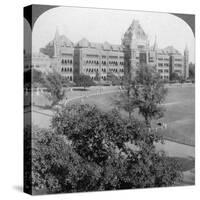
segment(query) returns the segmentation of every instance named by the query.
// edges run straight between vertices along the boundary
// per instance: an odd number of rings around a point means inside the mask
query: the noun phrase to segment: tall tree
[[[94,80],[98,82],[101,80],[100,75],[98,71],[96,71],[95,74]]]
[[[109,81],[113,84],[111,85],[120,85],[121,81],[119,77],[117,76],[112,72],[108,72],[107,75],[107,81]]]
[[[113,100],[115,107],[116,105],[118,109],[122,109],[126,111],[128,114],[129,120],[131,120],[133,116],[134,111],[137,109],[138,105],[138,88],[134,81],[130,81],[126,79],[124,79],[122,83],[122,86],[119,94],[117,94],[117,97]],[[134,89],[132,88],[135,87]]]
[[[74,77],[74,81],[76,85],[76,86],[83,87],[84,87],[84,90],[87,86],[88,87],[95,85],[95,84],[91,77],[90,76],[83,74],[79,74],[81,75],[77,75]]]
[[[63,76],[59,73],[55,71],[51,72],[50,72],[45,76],[45,80],[44,85],[47,89],[49,93],[46,94],[48,98],[52,101],[52,106],[56,105],[56,104],[64,98],[65,94],[65,90],[63,90]]]
[[[154,68],[151,67],[147,65],[142,65],[138,68],[136,78],[136,84],[139,85],[139,91],[137,88],[136,93],[137,97],[138,101],[137,101],[139,112],[144,118],[147,126],[151,126],[151,120],[161,118],[164,114],[164,107],[161,105],[164,101],[167,94],[167,90],[164,85],[163,81],[161,80],[159,75]],[[134,92],[135,91],[135,87],[133,87]]]
[[[179,75],[175,72],[172,72],[170,76],[170,80],[173,81],[179,81],[180,79]]]
[[[189,65],[189,78],[194,79],[195,79],[195,64],[191,63]]]
[[[181,173],[177,167],[175,162],[168,162],[167,157],[163,153],[155,151],[155,143],[162,141],[162,135],[156,133],[152,130],[149,132],[145,123],[135,120],[130,121],[126,119],[124,119],[118,111],[114,110],[107,112],[102,111],[95,106],[74,104],[63,108],[54,117],[52,123],[53,129],[57,135],[65,137],[70,145],[73,151],[81,157],[85,162],[94,167],[94,172],[100,172],[95,174],[95,178],[88,174],[87,176],[89,180],[93,180],[93,188],[99,190],[122,189],[135,188],[168,186],[172,185],[181,178]]]
[[[155,71],[155,69],[147,65],[140,65],[137,70],[134,78],[131,78],[130,73],[130,71],[127,75],[123,84],[123,89],[119,94],[118,98],[114,101],[114,104],[118,107],[124,109],[129,115],[129,120],[131,120],[132,114],[134,110],[138,109],[138,112],[144,117],[146,125],[151,126],[151,120],[155,118],[159,118],[163,116],[164,112],[164,108],[160,105],[165,99],[167,92],[167,90],[164,86],[163,82],[160,78],[159,74]]]

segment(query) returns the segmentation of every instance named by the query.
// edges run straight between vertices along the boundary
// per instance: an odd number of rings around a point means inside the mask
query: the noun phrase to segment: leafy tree
[[[50,93],[46,94],[48,98],[52,101],[52,106],[57,104],[60,100],[62,100],[65,95],[65,91],[63,89],[63,76],[57,72],[55,71],[51,72],[49,72],[45,77],[44,87],[46,87],[49,92]]]
[[[121,83],[121,82],[120,78],[113,73],[112,72],[108,72],[107,75],[107,81],[109,81],[113,84],[111,85],[120,85]]]
[[[191,79],[195,79],[195,64],[190,63],[189,66],[189,78]]]
[[[98,71],[96,71],[96,76],[95,74],[94,80],[98,82],[101,80],[100,75]]]
[[[32,142],[33,140],[32,148],[32,183],[31,183],[35,193],[39,192],[42,193],[75,192],[76,191],[82,192],[84,191],[97,190],[95,182],[100,172],[98,166],[90,164],[84,161],[71,147],[68,143],[65,137],[56,134],[49,130],[41,129],[34,129],[32,135]]]
[[[146,125],[150,126],[151,125],[151,121],[152,119],[156,119],[162,117],[164,113],[164,110],[161,104],[165,99],[167,93],[167,89],[165,89],[163,82],[160,78],[159,74],[155,71],[155,69],[149,66],[145,65],[142,65],[138,67],[134,80],[128,74],[123,83],[123,89],[118,96],[114,102],[115,105],[119,108],[121,108],[128,112],[129,116],[129,120],[132,120],[132,113],[136,110],[144,117],[146,124]]]
[[[133,188],[171,186],[181,179],[181,174],[177,167],[175,162],[168,162],[164,153],[157,152],[156,153],[154,143],[162,141],[162,135],[156,132],[149,131],[147,126],[142,122],[135,120],[130,121],[122,118],[119,112],[115,110],[108,112],[103,112],[95,106],[85,105],[71,105],[60,110],[54,117],[52,122],[52,126],[56,134],[60,136],[66,136],[68,142],[73,150],[86,162],[98,168],[93,187],[97,190],[126,189]]]
[[[122,85],[122,89],[121,89],[119,94],[116,95],[118,96],[114,98],[113,101],[114,104],[119,110],[122,109],[128,113],[129,119],[130,120],[132,120],[132,116],[134,112],[138,107],[138,88],[134,83],[133,81],[131,82],[124,80]],[[135,87],[134,91],[133,88],[133,87]]]
[[[176,72],[172,72],[170,76],[170,80],[175,81],[179,81],[180,77],[179,76]]]
[[[139,112],[144,118],[147,126],[151,126],[151,120],[153,119],[157,119],[163,117],[164,113],[164,109],[161,105],[164,101],[167,94],[167,89],[165,88],[163,83],[159,75],[155,70],[156,69],[149,67],[151,66],[143,65],[138,68],[135,83],[140,86],[138,91],[138,87],[132,87],[132,88],[135,92],[136,98],[138,99],[137,103],[139,111]]]
[[[164,153],[156,152],[154,143],[162,141],[162,136],[152,131],[149,132],[145,124],[136,120],[129,121],[121,117],[120,113],[115,110],[108,112],[103,112],[94,106],[84,105],[73,105],[60,109],[54,117],[52,123],[53,130],[41,129],[37,129],[33,128],[32,133],[32,144],[32,181],[31,185],[35,192],[43,190],[43,193],[73,192],[105,190],[138,188],[170,186],[181,180],[182,175],[176,162],[166,157]],[[31,151],[29,149],[25,149],[25,154]],[[24,160],[30,164],[30,161]]]
[[[77,75],[74,77],[74,81],[76,85],[77,86],[86,88],[87,87],[89,87],[95,85],[95,84],[90,76],[83,74],[79,74],[81,75]]]

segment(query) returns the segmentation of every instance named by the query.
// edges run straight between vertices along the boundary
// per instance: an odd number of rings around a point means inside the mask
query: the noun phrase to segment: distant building
[[[43,72],[46,73],[51,70],[51,66],[52,60],[49,56],[44,54],[40,52],[38,53],[26,54],[25,52],[24,57],[24,71],[27,71],[31,69],[35,69]]]
[[[186,48],[183,55],[177,50],[173,46],[169,46],[163,49],[159,49],[157,44],[156,37],[154,43],[151,47],[147,35],[137,20],[133,20],[130,26],[123,36],[121,45],[111,44],[109,42],[99,43],[91,42],[84,38],[75,44],[63,35],[59,35],[57,30],[54,37],[45,47],[40,49],[40,53],[47,55],[50,61],[46,61],[52,69],[56,70],[66,77],[71,81],[73,81],[75,76],[82,73],[88,75],[93,79],[98,75],[101,81],[107,81],[107,74],[110,72],[121,78],[128,69],[128,65],[132,66],[129,73],[134,77],[137,68],[142,64],[148,64],[155,68],[160,74],[160,78],[169,80],[172,73],[175,72],[180,76],[188,79],[189,73],[189,69],[188,65],[189,57],[189,53],[187,47]]]
[[[122,45],[124,49],[124,52],[127,58],[130,59],[131,69],[131,73],[134,77],[137,67],[141,64],[147,64],[155,67],[161,78],[169,80],[171,74],[175,72],[180,76],[185,77],[183,78],[188,78],[188,63],[189,53],[187,49],[185,50],[183,55],[177,50],[173,46],[169,46],[163,49],[158,49],[156,38],[153,46],[150,47],[148,37],[140,25],[138,21],[134,20],[130,26],[125,33],[122,41]],[[127,68],[126,64],[124,67]]]
[[[93,79],[98,75],[100,79],[106,81],[108,72],[112,72],[114,74],[119,77],[122,77],[124,74],[124,55],[122,46],[118,45],[112,45],[107,42],[103,43],[104,44],[98,43],[92,43],[85,39],[83,39],[77,43],[75,47],[74,61],[75,61],[74,65],[74,69],[75,71],[74,75],[81,73],[88,75]]]

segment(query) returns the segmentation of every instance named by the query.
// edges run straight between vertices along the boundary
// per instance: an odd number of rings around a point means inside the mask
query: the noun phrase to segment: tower
[[[154,51],[157,51],[158,47],[157,42],[157,35],[155,35],[155,38],[153,48]]]
[[[58,43],[59,35],[58,28],[56,28],[56,30],[53,42],[54,46],[54,57],[57,57],[59,54],[59,47]]]
[[[125,33],[123,38],[122,39],[122,44],[124,49],[124,53],[125,61],[124,60],[125,68],[125,73],[128,73],[131,77],[131,79],[134,79],[138,65],[139,64],[147,64],[148,60],[148,55],[149,43],[148,38],[146,34],[137,20],[133,20],[131,24]]]
[[[189,76],[189,51],[187,45],[185,46],[184,55],[184,77],[186,80]]]

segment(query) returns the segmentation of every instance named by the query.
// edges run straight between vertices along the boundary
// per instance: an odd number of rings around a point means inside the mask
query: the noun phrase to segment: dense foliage
[[[164,109],[162,105],[161,105],[164,101],[166,97],[167,93],[167,89],[165,88],[163,83],[161,79],[160,80],[160,76],[155,70],[155,69],[150,67],[146,65],[140,67],[137,71],[136,80],[136,84],[140,85],[139,89],[135,86],[133,87],[134,93],[138,100],[137,104],[138,104],[139,113],[144,117],[146,123],[149,127],[152,119],[157,119],[163,117],[164,113]]]
[[[114,102],[114,103],[118,108],[122,108],[123,109],[127,112],[129,113],[129,119],[131,120],[132,115],[136,109],[138,110],[139,114],[140,114],[144,117],[146,125],[151,126],[151,120],[153,119],[157,119],[163,116],[164,112],[164,109],[162,105],[161,105],[164,101],[167,94],[167,90],[164,86],[163,82],[160,78],[159,74],[155,71],[155,69],[149,66],[145,65],[141,65],[136,72],[136,77],[135,75],[134,79],[128,77],[124,80],[123,85],[123,89],[120,93],[118,97]]]
[[[195,64],[190,63],[189,66],[189,78],[191,79],[195,79]]]
[[[170,76],[170,80],[173,81],[179,81],[180,77],[179,76],[176,72],[172,72]]]
[[[51,72],[50,72],[45,76],[45,80],[43,86],[48,89],[48,93],[46,94],[49,100],[50,99],[52,102],[52,106],[57,104],[59,101],[63,99],[65,95],[65,91],[63,89],[63,83],[65,79],[64,78],[62,75],[55,71]]]
[[[113,85],[120,85],[121,83],[121,79],[112,72],[108,72],[107,75],[107,81],[108,81]]]
[[[170,186],[181,179],[181,174],[177,167],[175,162],[167,160],[165,154],[160,152],[156,152],[154,143],[162,141],[161,135],[148,129],[145,124],[136,120],[129,121],[121,117],[120,113],[115,110],[108,112],[103,112],[94,106],[86,105],[72,105],[61,109],[54,117],[52,123],[53,130],[38,130],[34,132],[33,165],[33,187],[36,189],[42,188],[50,192],[71,192],[101,190],[124,189],[136,188],[155,187]]]
[[[87,88],[85,87],[89,87],[95,85],[95,84],[91,78],[90,76],[83,74],[78,74],[80,75],[76,75],[74,78],[74,82],[76,85],[77,86]]]

